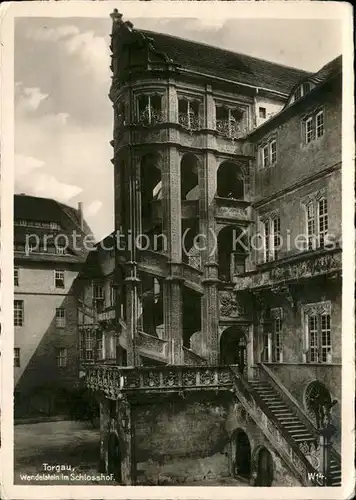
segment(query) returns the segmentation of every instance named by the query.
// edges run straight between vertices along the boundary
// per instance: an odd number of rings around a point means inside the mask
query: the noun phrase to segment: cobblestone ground
[[[89,484],[116,484],[109,480],[100,480],[91,477],[98,474],[98,466],[100,443],[99,430],[92,428],[90,424],[86,423],[66,421],[29,424],[23,424],[14,426],[14,460],[15,464],[14,477],[15,484],[53,484],[74,484],[78,485]],[[75,471],[45,471],[44,463],[51,465],[58,465],[71,466]],[[39,476],[34,478],[24,478],[24,475],[31,476]],[[45,479],[46,475],[52,475],[51,479]],[[72,473],[75,477],[67,478]],[[80,475],[86,474],[85,479]]]
[[[99,430],[91,428],[90,424],[70,421],[60,421],[31,424],[23,424],[14,426],[14,459],[15,463],[14,478],[15,484],[50,485],[68,484],[75,485],[98,484],[117,485],[113,480],[98,479],[98,463],[100,447]],[[212,481],[185,483],[185,486],[216,486],[220,485],[233,486],[249,486],[245,482],[241,482],[232,478],[223,478],[220,482]],[[54,477],[55,476],[70,476],[71,471],[56,472],[52,471],[46,471],[44,464],[70,466],[74,469],[73,474],[76,478]],[[52,479],[45,479],[46,475],[53,475]],[[87,475],[80,480],[81,475]]]

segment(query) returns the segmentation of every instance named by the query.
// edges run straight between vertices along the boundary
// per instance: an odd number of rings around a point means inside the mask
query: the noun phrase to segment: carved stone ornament
[[[242,316],[246,314],[244,307],[237,301],[235,292],[222,292],[220,295],[220,315],[226,317],[232,317],[236,318]]]

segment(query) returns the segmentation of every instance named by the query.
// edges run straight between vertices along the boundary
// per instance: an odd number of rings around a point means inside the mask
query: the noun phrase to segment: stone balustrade
[[[162,392],[169,391],[179,391],[187,389],[194,389],[198,390],[211,389],[217,390],[223,388],[228,390],[232,388],[233,378],[229,367],[178,366],[165,366],[133,368],[114,366],[108,366],[96,364],[86,366],[86,386],[92,390],[102,392],[109,398],[117,398],[122,392],[138,391],[142,390],[147,391],[157,390]]]
[[[278,285],[314,277],[340,272],[342,267],[342,255],[340,250],[335,251],[326,251],[322,254],[308,253],[301,254],[293,259],[278,262],[278,266],[274,264],[266,269],[259,269],[258,272],[253,272],[235,277],[235,291],[273,287],[278,287]]]

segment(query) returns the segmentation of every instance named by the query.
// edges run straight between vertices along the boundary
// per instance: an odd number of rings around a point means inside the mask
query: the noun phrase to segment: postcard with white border
[[[354,135],[353,14],[351,4],[339,2],[81,1],[2,3],[1,12],[1,499],[262,499],[352,499],[355,481],[354,264]]]

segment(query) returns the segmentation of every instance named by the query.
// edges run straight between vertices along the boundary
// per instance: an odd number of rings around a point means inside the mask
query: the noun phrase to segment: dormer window
[[[244,135],[244,132],[242,124],[243,113],[240,109],[236,108],[231,108],[227,106],[220,105],[216,107],[216,130],[221,134],[225,136],[233,139],[241,137]]]
[[[178,101],[178,118],[179,124],[188,129],[193,130],[197,130],[201,128],[201,122],[199,112],[200,105],[199,101],[194,100],[190,100],[186,98],[180,98]]]
[[[310,82],[306,82],[298,86],[294,92],[291,102],[294,102],[300,99],[308,93],[309,93],[312,87],[312,86]]]
[[[162,104],[162,95],[152,94],[154,95],[143,95],[139,96],[137,104],[138,106],[138,123],[145,125],[150,125],[162,122],[163,121]]]

